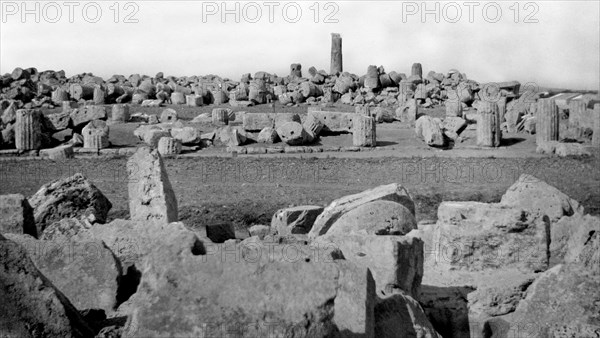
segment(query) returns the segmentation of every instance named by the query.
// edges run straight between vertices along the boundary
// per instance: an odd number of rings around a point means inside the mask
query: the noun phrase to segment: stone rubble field
[[[284,77],[262,71],[242,75],[238,80],[215,76],[115,75],[105,80],[88,72],[69,77],[62,71],[17,68],[0,78],[0,337],[413,337],[417,338],[600,337],[600,100],[597,93],[533,88],[515,81],[488,84],[475,81],[458,70],[423,72],[422,65],[415,62],[407,75],[370,64],[363,76],[342,71],[341,36],[333,33],[331,72],[293,63]]]
[[[269,224],[254,224],[244,232],[226,222],[197,227],[181,221],[177,197],[159,150],[141,146],[127,161],[127,219],[108,218],[113,204],[90,180],[80,173],[47,183],[28,198],[21,194],[0,195],[0,244],[2,267],[0,278],[0,331],[3,335],[25,337],[160,337],[164,336],[315,337],[599,337],[600,333],[600,218],[587,213],[584,206],[555,187],[534,176],[522,173],[497,202],[463,201],[443,201],[437,209],[436,221],[417,221],[417,205],[409,189],[398,183],[385,184],[331,200],[327,206],[305,205],[283,208],[273,213]]]

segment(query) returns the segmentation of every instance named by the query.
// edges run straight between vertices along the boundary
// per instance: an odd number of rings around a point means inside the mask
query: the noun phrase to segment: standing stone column
[[[498,99],[497,103],[499,110],[499,120],[501,123],[504,122],[504,117],[506,113],[506,110],[507,98],[503,96],[502,96]]]
[[[216,108],[212,110],[212,123],[216,125],[227,125],[229,120],[229,115],[231,111],[230,109],[222,108]]]
[[[422,65],[419,63],[414,63],[412,66],[411,72],[411,76],[415,76],[416,75],[422,78],[423,76],[422,69]]]
[[[594,120],[593,126],[592,145],[595,147],[600,147],[600,103],[596,103],[594,106],[593,115],[593,122]]]
[[[343,73],[342,45],[342,39],[339,33],[332,33],[331,56],[331,63],[330,74],[334,74]]]
[[[376,147],[376,128],[375,119],[372,117],[364,115],[357,115],[353,120],[353,145],[361,147]]]
[[[369,90],[373,91],[379,88],[380,87],[379,72],[377,66],[373,65],[369,65],[367,71],[366,77],[364,79],[364,87],[368,89]]]
[[[38,110],[22,109],[16,111],[15,140],[16,149],[21,150],[36,150],[41,148],[41,125],[42,113]]]
[[[540,145],[545,142],[552,141],[559,141],[559,116],[558,107],[553,99],[539,99],[537,103],[536,126],[536,144]]]
[[[112,106],[112,111],[111,118],[113,122],[127,122],[130,118],[130,116],[129,105],[125,104],[116,104]]]
[[[109,147],[109,128],[105,122],[101,120],[93,120],[88,123],[82,130],[83,138],[83,147],[90,149],[101,149]]]
[[[500,146],[501,136],[501,131],[499,117],[499,110],[498,105],[494,102],[484,102],[482,105],[478,115],[477,128],[477,145],[484,147],[496,147]]]
[[[582,119],[586,112],[587,107],[586,103],[582,100],[571,100],[569,104],[569,117],[568,124],[569,128],[575,128],[580,127]]]

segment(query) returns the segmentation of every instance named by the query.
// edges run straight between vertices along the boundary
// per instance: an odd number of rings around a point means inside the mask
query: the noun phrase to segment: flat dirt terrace
[[[596,215],[600,214],[600,181],[599,150],[591,150],[593,156],[584,158],[571,157],[567,158],[551,157],[535,153],[535,135],[520,134],[504,135],[505,143],[500,149],[480,149],[475,147],[475,131],[468,130],[461,134],[466,140],[447,150],[431,148],[415,137],[414,129],[397,123],[377,125],[378,148],[371,151],[349,152],[327,152],[296,154],[232,155],[222,147],[213,147],[182,157],[165,159],[165,164],[179,203],[179,218],[187,225],[193,228],[215,223],[230,222],[241,228],[256,224],[269,224],[272,215],[279,208],[306,204],[327,205],[334,199],[384,184],[399,182],[409,189],[417,205],[417,220],[422,221],[435,220],[438,204],[443,201],[471,200],[485,202],[499,201],[503,193],[523,173],[531,174],[556,187],[583,204],[587,212]],[[19,193],[30,196],[44,184],[58,178],[81,172],[94,182],[113,204],[109,219],[128,217],[128,204],[126,157],[78,156],[74,159],[57,162],[46,160],[26,160],[15,157],[3,157],[0,162],[0,194]],[[111,143],[116,147],[133,146],[142,143],[132,134],[138,123],[111,125]],[[215,106],[195,108],[170,106],[178,111],[180,118],[188,121],[200,113],[211,111]],[[324,137],[320,140],[323,146],[351,146],[352,142],[350,134]],[[131,113],[159,114],[165,108],[143,108],[134,106]],[[272,112],[273,108],[263,106],[233,109],[250,112]],[[306,107],[276,108],[278,112],[306,113]],[[444,115],[443,109],[419,110],[431,116]],[[341,111],[353,111],[353,107],[339,107]],[[211,131],[213,126],[201,126],[202,130]]]

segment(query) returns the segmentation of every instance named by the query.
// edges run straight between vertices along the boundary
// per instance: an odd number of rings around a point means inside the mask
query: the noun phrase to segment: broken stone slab
[[[42,337],[87,337],[94,336],[92,330],[83,319],[77,310],[65,296],[37,269],[24,248],[0,234],[0,264],[2,268],[0,276],[0,298],[2,302],[2,311],[0,311],[0,331],[3,335],[19,337],[28,337],[34,335],[38,335]]]
[[[257,138],[257,142],[260,143],[275,143],[279,141],[279,137],[276,130],[272,127],[264,127],[260,132]]]
[[[296,122],[288,122],[279,126],[276,130],[278,135],[281,140],[289,145],[301,145],[307,138],[306,133],[303,127],[300,123]]]
[[[111,203],[95,185],[81,174],[78,173],[73,176],[57,180],[44,185],[32,196],[27,200],[34,211],[34,217],[39,237],[47,226],[61,219],[71,217],[86,217],[91,215],[100,223],[105,223],[107,214],[112,207]],[[77,203],[72,202],[76,199]]]
[[[354,113],[337,112],[325,111],[312,111],[307,114],[311,115],[323,124],[323,130],[331,132],[339,132],[352,133],[353,121],[357,114]]]
[[[44,149],[39,153],[42,155],[46,155],[51,160],[56,161],[61,160],[70,159],[74,158],[74,152],[72,144],[66,144],[64,145],[58,146],[54,148],[48,149]]]
[[[330,205],[326,207],[321,215],[316,219],[312,229],[309,233],[309,237],[313,238],[325,234],[329,229],[342,215],[359,206],[367,203],[379,200],[385,200],[398,203],[406,207],[414,216],[415,208],[413,200],[409,193],[404,187],[397,183],[384,185],[352,195],[349,195],[333,201]]]
[[[383,200],[378,200],[360,205],[340,216],[326,233],[340,235],[357,232],[373,235],[405,235],[417,228],[417,223],[414,215],[405,207],[401,204],[395,202]]]
[[[184,127],[182,128],[172,128],[170,131],[171,136],[176,139],[181,141],[182,145],[195,145],[200,143],[203,138],[200,130],[196,128],[192,127]]]
[[[130,157],[127,163],[127,168],[129,180],[128,184],[130,220],[149,221],[155,221],[167,223],[176,222],[178,218],[177,200],[174,193],[161,157],[157,150],[152,150],[147,147],[143,147],[138,149],[134,155]]]
[[[70,115],[73,127],[76,128],[81,127],[91,121],[96,120],[107,120],[107,115],[106,108],[103,106],[87,105],[71,111]]]
[[[7,234],[7,238],[22,246],[27,252],[34,264],[52,283],[55,287],[62,291],[65,295],[77,309],[102,309],[108,314],[112,313],[117,305],[118,282],[121,277],[121,266],[112,253],[102,241],[54,241],[38,240],[26,235]]]
[[[528,212],[536,217],[549,216],[551,223],[564,216],[570,216],[576,213],[583,214],[585,209],[575,200],[571,198],[556,188],[537,178],[528,174],[522,174],[519,178],[506,192],[501,199],[501,204],[520,208]]]
[[[12,233],[17,234],[28,234],[37,239],[38,235],[33,214],[33,210],[26,198],[20,194],[11,194],[7,195],[0,195],[0,234]]]
[[[352,233],[348,234],[328,234],[317,239],[312,243],[321,247],[330,247],[340,251],[345,260],[371,271],[375,282],[378,294],[389,294],[395,289],[402,290],[415,299],[419,299],[421,282],[423,275],[423,241],[417,238],[402,236],[383,236]]]
[[[243,117],[243,126],[244,130],[249,131],[259,131],[267,127],[274,127],[274,120],[269,113],[252,113],[250,114],[245,114]]]
[[[431,262],[441,268],[468,271],[480,271],[494,269],[516,268],[526,272],[544,271],[548,266],[548,258],[546,252],[546,248],[549,242],[547,229],[549,225],[547,221],[536,218],[528,212],[517,206],[507,206],[500,203],[458,202],[442,202],[438,210],[438,221],[435,227],[433,239],[435,255],[430,255]]]
[[[596,319],[600,310],[598,300],[600,300],[600,277],[593,275],[583,267],[572,264],[565,264],[556,266],[540,275],[527,290],[527,296],[519,304],[515,312],[502,316],[494,317],[489,319],[479,326],[479,331],[474,332],[491,337],[501,335],[509,337],[517,334],[521,335],[526,334],[533,337],[592,337],[597,336],[600,329]]]
[[[375,337],[389,338],[400,337],[416,337],[443,338],[436,331],[418,301],[402,292],[395,292],[394,294],[385,296],[378,300],[374,310],[375,316]]]
[[[575,214],[571,216],[564,216],[556,222],[551,224],[550,232],[551,236],[551,240],[549,249],[550,253],[550,264],[553,265],[563,263],[577,263],[583,265],[593,273],[600,276],[600,251],[598,250],[600,237],[600,217],[588,215]]]
[[[45,115],[46,122],[45,124],[48,128],[54,132],[58,132],[69,128],[70,122],[71,122],[69,113],[64,113],[63,112],[59,113]]]
[[[144,272],[139,290],[122,308],[124,312],[130,314],[124,335],[135,333],[144,336],[181,335],[187,336],[200,333],[207,336],[219,336],[233,332],[246,336],[279,336],[288,334],[298,337],[319,337],[339,334],[373,336],[374,283],[367,270],[344,262],[337,263],[316,261],[303,255],[293,260],[280,254],[275,256],[263,254],[259,243],[255,242],[253,237],[238,245],[230,241],[224,244],[208,246],[206,254],[195,256],[189,252],[181,252],[176,257],[151,253],[144,261]],[[195,281],[203,280],[203,288],[198,288]],[[222,252],[231,252],[230,258],[224,258]],[[171,322],[168,326],[160,324],[167,319]],[[197,307],[197,301],[203,299],[203,306]],[[192,312],[184,310],[190,307],[196,308]],[[198,326],[199,322],[207,325]]]
[[[323,212],[324,208],[319,206],[307,205],[309,206],[300,206],[282,209],[278,210],[273,216],[271,222],[271,227],[276,230],[279,235],[300,234],[308,234],[318,216]]]
[[[441,120],[425,115],[416,120],[415,127],[415,132],[417,136],[421,138],[425,141],[427,145],[441,147],[445,145],[445,140],[442,131],[441,124]]]
[[[247,140],[245,132],[241,128],[230,126],[226,126],[220,129],[219,134],[220,141],[224,144],[228,146],[239,146],[244,144]]]

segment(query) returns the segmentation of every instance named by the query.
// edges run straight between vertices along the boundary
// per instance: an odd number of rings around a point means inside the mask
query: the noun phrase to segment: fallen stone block
[[[528,212],[536,217],[549,216],[551,223],[564,216],[570,216],[576,213],[583,214],[584,210],[580,204],[556,188],[537,178],[531,175],[526,174],[522,174],[519,178],[506,192],[502,197],[501,204],[520,208]]]
[[[200,143],[203,138],[200,130],[196,128],[192,127],[184,127],[182,128],[172,128],[170,131],[171,136],[175,139],[180,140],[183,145],[196,145]],[[211,139],[214,139],[214,134],[213,136]]]
[[[47,226],[40,238],[41,240],[56,241],[67,241],[79,234],[85,231],[90,229],[92,225],[89,220],[85,219],[71,218],[65,218],[51,224]]]
[[[271,115],[267,113],[253,113],[249,114],[245,114],[243,117],[243,126],[244,130],[249,131],[259,131],[267,127],[274,127],[274,121]]]
[[[300,123],[296,122],[288,122],[283,124],[276,129],[278,135],[281,140],[289,145],[301,145],[307,138],[306,133],[304,129]]]
[[[81,174],[79,173],[73,176],[62,179],[56,180],[41,187],[33,196],[28,199],[29,203],[34,210],[34,217],[39,237],[47,226],[64,218],[73,217],[84,217],[93,216],[99,223],[105,223],[107,214],[112,207],[111,202],[106,198],[98,188]]]
[[[105,121],[99,120],[93,120],[88,123],[82,130],[83,142],[83,147],[90,149],[103,149],[109,147],[109,128]]]
[[[378,300],[374,310],[375,318],[375,337],[389,338],[402,337],[418,337],[441,338],[443,337],[436,331],[418,301],[411,297],[401,292],[390,295],[387,295]]]
[[[72,123],[74,128],[82,127],[91,121],[96,120],[106,120],[107,116],[106,107],[102,106],[87,105],[71,111],[70,116]]]
[[[436,146],[441,147],[445,145],[445,142],[441,127],[441,122],[439,119],[424,115],[417,120],[415,124],[415,130],[417,137],[421,138],[425,141],[427,145],[432,146]]]
[[[118,282],[121,276],[121,269],[119,263],[102,241],[55,241],[37,240],[30,236],[9,234],[7,238],[22,246],[27,252],[37,269],[52,282],[55,287],[62,291],[74,306],[79,310],[90,309],[102,309],[108,314],[112,313],[117,305]]]
[[[378,200],[360,205],[348,211],[339,217],[326,233],[340,235],[351,233],[365,233],[375,235],[405,235],[417,228],[417,223],[414,215],[405,207],[397,202],[382,200]]]
[[[138,149],[134,155],[130,157],[127,163],[127,167],[129,180],[128,187],[130,216],[131,220],[148,221],[155,221],[167,223],[176,222],[178,218],[177,200],[174,193],[161,157],[157,150],[151,150],[147,147],[143,147]]]
[[[83,319],[75,307],[71,303],[35,266],[29,257],[26,250],[14,242],[0,235],[0,264],[2,268],[0,276],[0,299],[2,299],[2,310],[0,314],[0,331],[3,335],[19,337],[28,337],[34,335],[45,337],[89,337],[94,336],[92,330]]]
[[[12,194],[8,195],[0,195],[0,234],[14,233],[15,234],[27,234],[37,238],[38,235],[33,214],[33,210],[26,198],[20,194]]]
[[[168,109],[163,110],[159,119],[161,123],[172,123],[178,121],[178,116],[177,111],[171,108],[166,108]]]
[[[574,214],[573,216],[564,216],[555,223],[552,223],[550,228],[551,240],[549,249],[550,255],[550,264],[553,265],[563,263],[577,263],[584,266],[596,275],[600,275],[600,253],[599,249],[600,241],[600,218],[589,215]]]
[[[298,234],[307,234],[311,229],[317,217],[323,212],[324,208],[319,206],[297,206],[278,210],[273,216],[271,222],[271,227],[276,230],[279,235]]]
[[[41,150],[43,151],[39,153],[47,155],[50,160],[56,161],[61,160],[70,159],[74,158],[74,154],[73,145],[71,144],[65,144],[67,145],[62,145],[54,148]]]
[[[261,130],[261,131],[258,136],[257,141],[259,143],[275,143],[279,141],[279,137],[276,130],[272,127],[266,127]]]
[[[178,155],[182,150],[182,145],[180,140],[170,137],[162,137],[158,143],[157,149],[161,156],[165,157]]]
[[[45,116],[46,121],[45,126],[49,129],[54,132],[58,132],[69,128],[71,120],[70,119],[70,113],[58,113],[46,115]]]
[[[423,241],[417,238],[402,236],[383,236],[360,234],[350,234],[338,235],[328,234],[312,242],[322,248],[329,247],[341,251],[344,259],[360,267],[369,269],[373,276],[378,294],[391,294],[395,289],[399,289],[416,299],[419,299],[421,282],[423,275]]]
[[[385,200],[399,203],[408,209],[414,216],[415,206],[411,196],[407,190],[399,184],[395,183],[392,184],[380,186],[360,193],[343,197],[332,202],[316,220],[308,236],[312,238],[325,234],[329,229],[342,215],[359,206],[371,202],[381,200]]]
[[[339,132],[352,133],[353,121],[356,116],[356,113],[333,112],[325,111],[312,111],[307,114],[311,115],[323,124],[323,131],[335,132]]]

